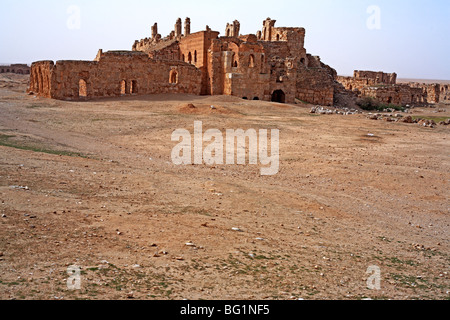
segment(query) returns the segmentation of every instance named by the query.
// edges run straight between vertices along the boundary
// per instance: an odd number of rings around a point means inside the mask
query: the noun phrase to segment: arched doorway
[[[127,82],[126,80],[122,80],[120,84],[120,94],[122,95],[126,95],[128,90],[127,91],[128,87]]]
[[[79,97],[82,98],[86,98],[87,96],[87,83],[84,79],[80,79],[79,82]]]
[[[249,68],[254,68],[255,66],[255,57],[252,53],[249,58]]]
[[[284,103],[285,103],[285,93],[281,90],[277,90],[273,92],[271,101],[273,102]]]
[[[178,82],[178,72],[175,70],[171,70],[169,78],[169,83],[173,84],[177,84]]]
[[[137,80],[133,80],[131,81],[130,94],[137,94],[138,92],[138,85]]]

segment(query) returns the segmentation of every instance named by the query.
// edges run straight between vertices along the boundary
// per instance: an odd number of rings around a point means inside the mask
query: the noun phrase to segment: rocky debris
[[[422,119],[418,118],[414,119],[412,116],[408,115],[409,116],[404,116],[400,114],[375,114],[369,113],[368,115],[367,113],[367,118],[371,120],[383,120],[387,122],[395,122],[412,124],[413,123],[419,124],[419,125],[424,127],[435,128],[437,125],[435,121],[431,119]],[[439,125],[450,125],[450,119],[445,120],[447,121],[443,121],[439,122]]]
[[[414,121],[412,117],[411,116],[407,116],[403,118],[398,121],[402,123],[407,123],[411,124],[415,122]]]
[[[343,108],[341,109],[337,108],[331,109],[320,106],[314,106],[316,107],[312,107],[310,113],[313,114],[330,115],[334,114],[343,115],[353,115],[355,114],[362,113],[356,109]]]
[[[375,114],[369,114],[367,117],[368,119],[373,120],[379,120],[381,117],[381,115]]]
[[[420,126],[433,128],[437,125],[436,124],[434,120],[429,120],[421,119],[417,121]]]
[[[15,189],[24,190],[28,191],[29,189],[29,187],[27,186],[17,186],[13,185],[15,186],[10,186],[10,188]]]

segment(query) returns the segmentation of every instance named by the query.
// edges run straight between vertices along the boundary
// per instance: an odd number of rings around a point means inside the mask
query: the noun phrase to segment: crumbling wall
[[[333,105],[337,75],[335,70],[321,62],[320,57],[309,55],[304,47],[305,28],[295,28],[275,27],[276,21],[269,18],[263,22],[263,30],[256,34],[240,35],[240,24],[237,20],[226,26],[225,37],[219,37],[219,32],[212,31],[207,25],[205,31],[190,33],[190,18],[186,18],[183,35],[181,18],[177,20],[173,30],[165,39],[160,36],[156,22],[151,29],[151,37],[135,41],[131,51],[117,51],[104,53],[100,50],[94,61],[59,61],[55,63],[33,65],[35,75],[30,90],[41,95],[61,99],[74,99],[131,94],[172,93],[186,93],[210,95],[226,94],[249,99],[294,103],[296,99],[315,104]]]
[[[30,78],[30,86],[29,90],[43,97],[49,98],[53,98],[52,91],[52,86],[54,74],[54,68],[55,66],[53,61],[40,61],[38,62],[34,62],[31,67]]]
[[[368,71],[361,71],[357,70],[355,71],[354,72],[354,79],[357,80],[365,80],[363,79],[369,80],[369,84],[372,85],[380,84],[391,85],[396,85],[397,75],[396,73],[386,73],[379,71],[380,72]]]
[[[300,68],[298,71],[296,89],[297,87],[296,98],[302,101],[325,106],[332,106],[334,103],[334,94],[335,94],[333,74],[330,74],[328,70],[324,68],[320,70],[305,68]]]
[[[450,93],[449,88],[450,86],[447,84],[442,84],[441,87],[440,97],[440,101],[446,102],[444,101],[450,101]]]
[[[366,71],[354,71],[354,77],[337,77],[337,80],[345,89],[361,98],[366,97],[371,97],[382,103],[388,104],[405,105],[412,105],[430,103],[438,103],[440,98],[441,93],[439,84],[424,84],[418,83],[400,84],[396,84],[397,73],[389,73]]]
[[[25,74],[30,74],[30,68],[28,65],[24,64],[13,64],[9,65],[1,65],[0,68],[0,73],[6,73]]]
[[[413,88],[408,85],[394,85],[396,86],[373,87],[369,87],[363,88],[361,96],[364,97],[369,97],[373,98],[382,103],[387,104],[402,105],[402,106],[422,103],[426,100],[426,96],[421,88]]]
[[[181,93],[200,94],[201,85],[200,80],[200,72],[194,67],[182,62],[164,61],[156,61],[151,59],[144,53],[125,51],[120,51],[103,53],[98,61],[59,61],[54,64],[50,61],[32,64],[31,82],[29,90],[43,97],[59,99],[72,99],[106,97],[134,94]]]

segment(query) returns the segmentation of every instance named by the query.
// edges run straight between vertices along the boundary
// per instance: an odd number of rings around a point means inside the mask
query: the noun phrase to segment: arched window
[[[121,95],[126,95],[127,93],[127,82],[126,80],[122,80],[121,83],[120,87],[120,91]]]
[[[181,59],[184,63],[185,61],[185,56],[183,53],[181,56]]]
[[[277,34],[276,39],[276,41],[280,41],[280,36],[281,35]]]
[[[138,85],[136,80],[132,80],[131,82],[130,93],[133,94],[137,94],[138,92]]]
[[[188,61],[191,65],[192,61],[192,56],[191,52],[189,52],[188,57]]]
[[[236,58],[236,54],[233,54],[232,57],[232,67],[236,68],[238,67],[238,63]]]
[[[79,82],[79,97],[82,98],[86,98],[87,96],[87,84],[85,80],[84,79],[80,79]]]
[[[197,63],[197,52],[195,49],[194,56],[194,63]]]
[[[255,58],[253,54],[251,54],[249,58],[249,66],[250,68],[254,68],[255,66]]]
[[[305,58],[301,58],[300,60],[301,64],[305,65]]]
[[[173,84],[177,84],[178,82],[178,72],[175,70],[171,70],[169,78],[169,83]]]

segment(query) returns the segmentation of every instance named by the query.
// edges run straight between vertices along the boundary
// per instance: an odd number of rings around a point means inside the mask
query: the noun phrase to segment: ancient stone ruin
[[[181,19],[177,20],[173,31],[164,39],[158,32],[158,27],[156,22],[151,29],[151,37],[133,42],[132,51],[113,51],[104,53],[101,49],[94,61],[40,61],[32,64],[29,91],[44,97],[59,99],[80,99],[138,94],[171,93],[185,93],[197,95],[230,95],[252,100],[260,100],[293,103],[297,100],[328,106],[333,105],[337,74],[335,70],[321,62],[320,57],[309,55],[304,47],[305,28],[275,28],[276,21],[269,18],[263,22],[263,29],[255,34],[240,35],[240,23],[235,21],[226,26],[225,36],[220,37],[218,31],[212,31],[207,25],[204,31],[191,33],[190,18],[184,21],[184,33]]]
[[[24,64],[12,64],[10,65],[0,65],[0,73],[9,73],[22,74],[27,75],[25,74],[30,74],[30,68],[28,65]]]
[[[388,105],[390,104],[403,106],[408,105],[433,104],[439,103],[441,95],[445,96],[445,92],[440,89],[440,84],[425,84],[419,83],[397,84],[397,74],[393,73],[389,74],[381,72],[363,71],[355,71],[353,77],[337,77],[337,81],[341,83],[345,89],[360,98],[369,97]]]
[[[275,27],[276,21],[269,18],[263,21],[263,28],[255,34],[240,35],[240,22],[236,20],[226,25],[224,37],[207,26],[204,31],[191,33],[191,20],[187,17],[183,23],[179,17],[174,26],[174,30],[164,38],[159,34],[157,22],[151,28],[151,37],[135,41],[131,51],[112,51],[104,53],[101,49],[93,61],[42,61],[33,63],[31,67],[30,86],[29,91],[43,97],[70,100],[131,95],[141,95],[163,93],[182,93],[198,95],[229,95],[251,100],[261,100],[285,103],[303,102],[325,106],[332,106],[339,101],[341,95],[353,100],[364,97],[370,97],[382,103],[398,105],[411,105],[433,103],[450,99],[447,86],[414,83],[404,84],[397,84],[397,74],[368,71],[355,71],[353,77],[338,77],[335,70],[321,61],[320,57],[308,54],[304,46],[305,28]]]

